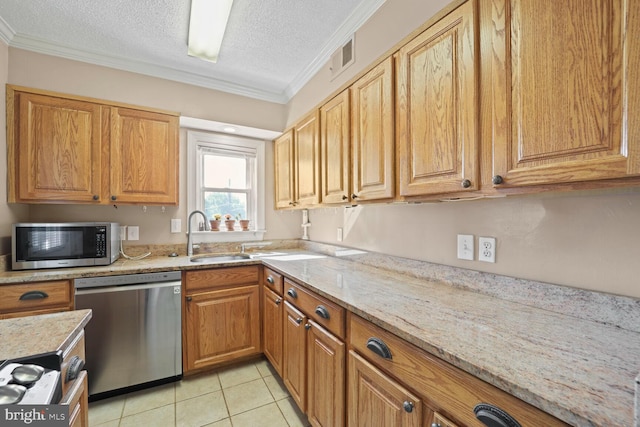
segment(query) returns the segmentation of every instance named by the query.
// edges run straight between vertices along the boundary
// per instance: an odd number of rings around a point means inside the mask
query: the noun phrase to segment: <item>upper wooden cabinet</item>
[[[174,204],[178,199],[178,122],[175,117],[164,114],[124,108],[111,108],[111,200],[123,203],[153,203]]]
[[[326,204],[344,203],[350,200],[351,186],[350,182],[351,166],[350,143],[350,114],[349,91],[345,90],[320,108],[320,115],[321,131],[320,135],[321,147],[321,203]]]
[[[295,197],[294,192],[295,181],[294,166],[294,140],[293,129],[290,129],[274,141],[275,179],[275,200],[276,208],[288,208],[294,206],[294,201]]]
[[[98,100],[7,85],[8,202],[25,203],[80,203],[103,204],[115,203],[178,205],[179,142],[177,114],[119,105]]]
[[[394,114],[394,92],[393,59],[389,57],[358,80],[350,88],[351,96],[352,168],[352,196],[356,201],[387,199],[395,197]]]
[[[474,22],[474,3],[469,0],[400,49],[396,57],[397,69],[397,118],[399,163],[399,195],[404,196],[417,196],[479,189],[479,154],[477,69],[475,56],[478,42]]]
[[[491,20],[492,84],[493,166],[494,184],[505,186],[521,186],[598,180],[640,175],[640,151],[638,117],[638,37],[640,22],[639,2],[618,0],[527,1],[523,0],[492,1]]]
[[[294,139],[295,193],[295,204],[302,207],[319,204],[320,200],[320,152],[319,129],[319,114],[317,109],[297,124],[294,129],[295,135]]]

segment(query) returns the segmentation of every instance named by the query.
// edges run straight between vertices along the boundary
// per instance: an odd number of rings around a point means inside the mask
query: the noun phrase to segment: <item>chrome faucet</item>
[[[198,210],[194,210],[189,214],[188,219],[188,231],[187,252],[187,256],[192,256],[193,254],[192,236],[191,225],[191,220],[194,214],[199,214],[203,216],[204,220],[204,224],[205,230],[209,231],[210,229],[209,221],[206,215],[203,211]]]

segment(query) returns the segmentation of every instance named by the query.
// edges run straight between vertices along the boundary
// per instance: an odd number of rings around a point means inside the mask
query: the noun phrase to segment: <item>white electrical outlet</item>
[[[479,251],[478,260],[486,262],[495,263],[496,251],[496,239],[492,237],[479,237]]]
[[[170,221],[171,227],[171,233],[180,233],[181,231],[181,219],[177,218],[171,219],[171,223]]]
[[[338,229],[337,227],[337,241],[340,242],[343,240],[343,228],[339,227]]]
[[[128,240],[139,240],[139,227],[137,226],[128,226],[127,229],[127,236]]]
[[[465,260],[474,260],[474,235],[457,235],[457,258]]]

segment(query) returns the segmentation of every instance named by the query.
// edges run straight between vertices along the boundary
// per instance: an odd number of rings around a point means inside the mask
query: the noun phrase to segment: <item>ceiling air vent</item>
[[[330,72],[331,70],[331,78],[332,80],[336,77],[349,66],[354,63],[354,36],[352,36],[342,47],[338,49],[332,54],[331,59]]]

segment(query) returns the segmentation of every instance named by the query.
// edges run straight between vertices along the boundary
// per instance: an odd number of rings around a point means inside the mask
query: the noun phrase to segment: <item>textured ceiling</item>
[[[380,6],[385,0],[234,0],[218,62],[210,63],[187,55],[188,20],[191,0],[1,0],[0,5],[0,37],[10,46],[164,78],[284,104],[306,83],[329,58]]]

